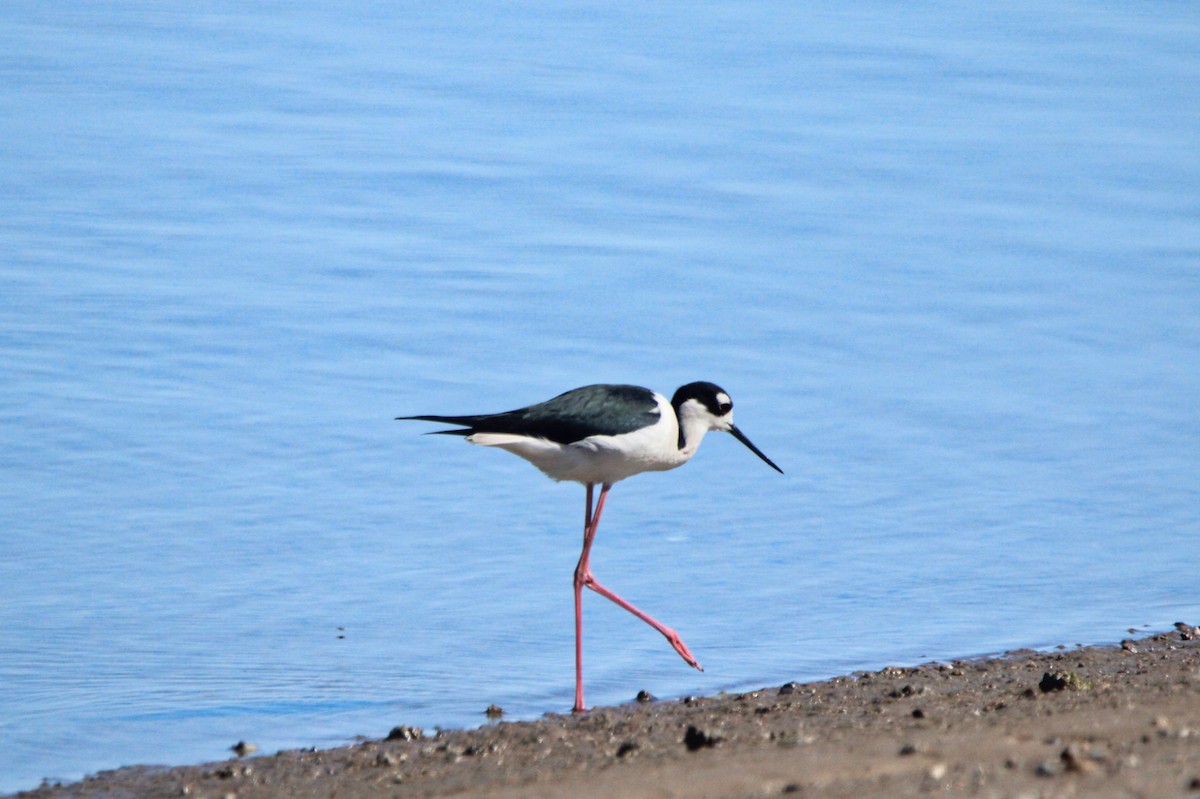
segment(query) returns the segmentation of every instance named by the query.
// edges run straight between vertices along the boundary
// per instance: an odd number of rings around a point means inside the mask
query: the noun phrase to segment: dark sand
[[[1001,657],[897,668],[734,695],[596,709],[580,717],[561,715],[405,740],[403,736],[322,751],[294,751],[177,768],[132,767],[103,773],[79,783],[34,789],[20,797],[450,797],[454,796],[595,798],[604,797],[901,797],[934,795],[962,797],[1200,797],[1200,633],[1185,624],[1180,629],[1111,647],[1072,648],[1048,653],[1013,652]]]

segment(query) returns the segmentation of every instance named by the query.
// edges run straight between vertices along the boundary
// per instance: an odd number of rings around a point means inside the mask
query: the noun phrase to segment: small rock
[[[794,693],[799,688],[799,684],[793,681],[781,686],[778,690],[778,695],[786,695]]]
[[[1132,640],[1126,639],[1121,642],[1121,648],[1125,651],[1136,654],[1138,650]]]
[[[1065,689],[1067,685],[1065,678],[1061,673],[1053,672],[1045,672],[1038,686],[1043,693],[1048,693],[1054,691],[1060,691]]]
[[[906,743],[899,749],[897,754],[901,757],[915,755],[918,751],[917,745],[910,743]]]
[[[640,748],[639,744],[633,741],[626,741],[621,744],[616,753],[617,758],[622,758],[634,752]]]
[[[495,704],[490,704],[485,711],[485,715],[489,718],[499,718],[503,716],[504,712],[503,708]]]
[[[1082,677],[1075,672],[1056,672],[1045,672],[1038,686],[1043,693],[1065,690],[1085,691],[1092,689],[1092,682]]]
[[[914,708],[911,714],[914,719],[923,719],[927,716],[921,708]]]
[[[1189,781],[1188,786],[1189,790],[1200,790],[1200,776],[1194,777]]]
[[[684,735],[683,742],[689,751],[696,751],[702,748],[715,746],[722,739],[718,736],[699,729],[694,725],[689,725]]]
[[[406,741],[415,740],[421,738],[423,733],[422,729],[409,726],[398,726],[393,728],[386,737],[386,740],[402,740]]]
[[[1034,772],[1037,776],[1044,777],[1051,777],[1056,776],[1059,772],[1058,766],[1048,760],[1041,760],[1035,768]]]
[[[910,697],[910,696],[923,694],[926,690],[924,686],[915,687],[907,684],[900,688],[892,690],[887,696],[894,698]]]
[[[230,764],[220,767],[215,773],[216,777],[222,780],[227,780],[247,776],[251,773],[251,768],[235,764]]]
[[[1097,766],[1095,761],[1083,746],[1073,743],[1064,748],[1060,755],[1060,759],[1068,771],[1083,773],[1095,771]]]
[[[258,745],[248,742],[240,739],[237,743],[230,747],[230,750],[234,752],[239,758],[254,753],[258,751]]]
[[[643,689],[639,691],[635,698],[636,701],[640,703],[649,703],[655,701],[656,698],[648,691]]]
[[[941,780],[945,775],[947,771],[947,766],[943,763],[935,763],[929,767],[927,774],[932,780]]]
[[[381,752],[377,754],[375,761],[375,765],[381,767],[388,767],[396,765],[397,761],[395,757],[390,752]]]

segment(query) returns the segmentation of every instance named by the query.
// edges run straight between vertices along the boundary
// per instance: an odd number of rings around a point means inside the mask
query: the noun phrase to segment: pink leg
[[[599,583],[591,573],[589,563],[590,551],[607,495],[612,486],[608,484],[603,484],[593,516],[592,511],[592,484],[588,484],[585,517],[585,529],[583,550],[575,572],[574,584],[576,625],[576,692],[574,712],[581,712],[585,710],[582,685],[582,632],[581,589],[585,585],[647,623],[665,637],[679,655],[691,666],[702,671],[702,668],[674,629],[667,627]]]
[[[574,583],[575,635],[575,662],[576,682],[575,699],[573,712],[584,712],[586,708],[584,702],[582,671],[582,590],[583,582],[577,565]],[[592,513],[593,483],[587,483],[586,490],[585,523],[584,530],[582,564],[590,546],[592,527],[591,521]]]

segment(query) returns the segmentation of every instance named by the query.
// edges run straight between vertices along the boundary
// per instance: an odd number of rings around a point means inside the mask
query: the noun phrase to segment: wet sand
[[[596,709],[582,716],[554,715],[532,722],[498,723],[474,730],[423,735],[399,726],[391,738],[321,751],[299,750],[182,768],[132,767],[102,773],[78,783],[34,789],[19,797],[341,797],[446,797],[469,796],[586,799],[605,797],[903,797],[932,795],[978,797],[1200,797],[1200,630],[1181,623],[1175,630],[1112,646],[1063,649],[1047,653],[1019,651],[996,657],[858,673],[821,682],[771,687],[749,693]]]

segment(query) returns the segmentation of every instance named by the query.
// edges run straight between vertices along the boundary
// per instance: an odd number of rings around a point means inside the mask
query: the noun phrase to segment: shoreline
[[[956,796],[1081,795],[1100,797],[1163,796],[1200,797],[1200,630],[1182,623],[1176,629],[1116,644],[1038,652],[1022,649],[997,656],[882,669],[803,684],[793,683],[743,693],[597,708],[579,716],[553,713],[535,721],[505,722],[424,736],[409,728],[397,727],[391,737],[322,750],[291,750],[192,766],[128,766],[62,785],[45,785],[12,795],[24,799],[185,796],[248,799],[297,796],[346,798],[483,796],[579,799],[594,797],[760,797],[764,796],[903,797],[938,791]]]

